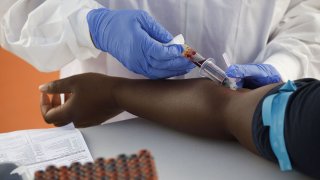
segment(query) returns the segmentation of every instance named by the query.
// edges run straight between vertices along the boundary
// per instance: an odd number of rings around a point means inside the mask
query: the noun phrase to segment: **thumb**
[[[40,85],[39,88],[40,91],[45,93],[54,94],[69,93],[73,92],[72,91],[71,85],[70,78],[65,78],[67,79],[62,79],[54,81],[44,84]]]

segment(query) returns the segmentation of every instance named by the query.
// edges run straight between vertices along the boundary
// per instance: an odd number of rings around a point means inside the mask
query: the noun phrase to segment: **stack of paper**
[[[64,127],[47,129],[25,130],[0,134],[0,163],[5,162],[13,162],[19,166],[21,166],[31,174],[38,170],[43,170],[49,165],[61,166],[64,165],[69,165],[73,162],[77,161],[81,163],[93,161],[92,157],[80,131],[74,128],[72,124]]]

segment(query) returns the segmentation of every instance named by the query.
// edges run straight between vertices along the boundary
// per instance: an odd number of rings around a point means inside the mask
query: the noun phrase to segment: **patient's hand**
[[[121,79],[93,73],[88,73],[84,74],[78,75],[48,83],[41,86],[39,88],[42,93],[40,102],[41,110],[43,117],[47,123],[53,124],[56,126],[62,126],[72,122],[74,123],[76,127],[86,127],[100,124],[106,120],[118,114],[122,111],[118,106],[114,99],[113,94],[116,85],[118,85]],[[65,103],[61,104],[60,94],[65,94]],[[53,94],[51,100],[47,94]]]

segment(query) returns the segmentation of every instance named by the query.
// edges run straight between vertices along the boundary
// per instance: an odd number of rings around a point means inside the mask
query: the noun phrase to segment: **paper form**
[[[69,125],[64,127],[47,129],[27,130],[18,131],[0,134],[0,163],[5,162],[13,162],[19,166],[24,166],[32,176],[36,170],[43,170],[49,165],[61,166],[64,165],[69,165],[73,162],[77,161],[83,163],[93,161],[92,157],[80,131]]]

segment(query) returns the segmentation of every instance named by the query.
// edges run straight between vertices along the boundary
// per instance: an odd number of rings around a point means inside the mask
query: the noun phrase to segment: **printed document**
[[[93,161],[92,157],[81,133],[79,130],[74,128],[72,124],[63,127],[47,129],[24,130],[0,134],[0,163],[5,162],[13,162],[19,166],[23,166],[31,174],[38,170],[44,170],[49,165],[54,165],[58,167],[64,165],[70,165],[71,163],[76,161],[82,163]]]

